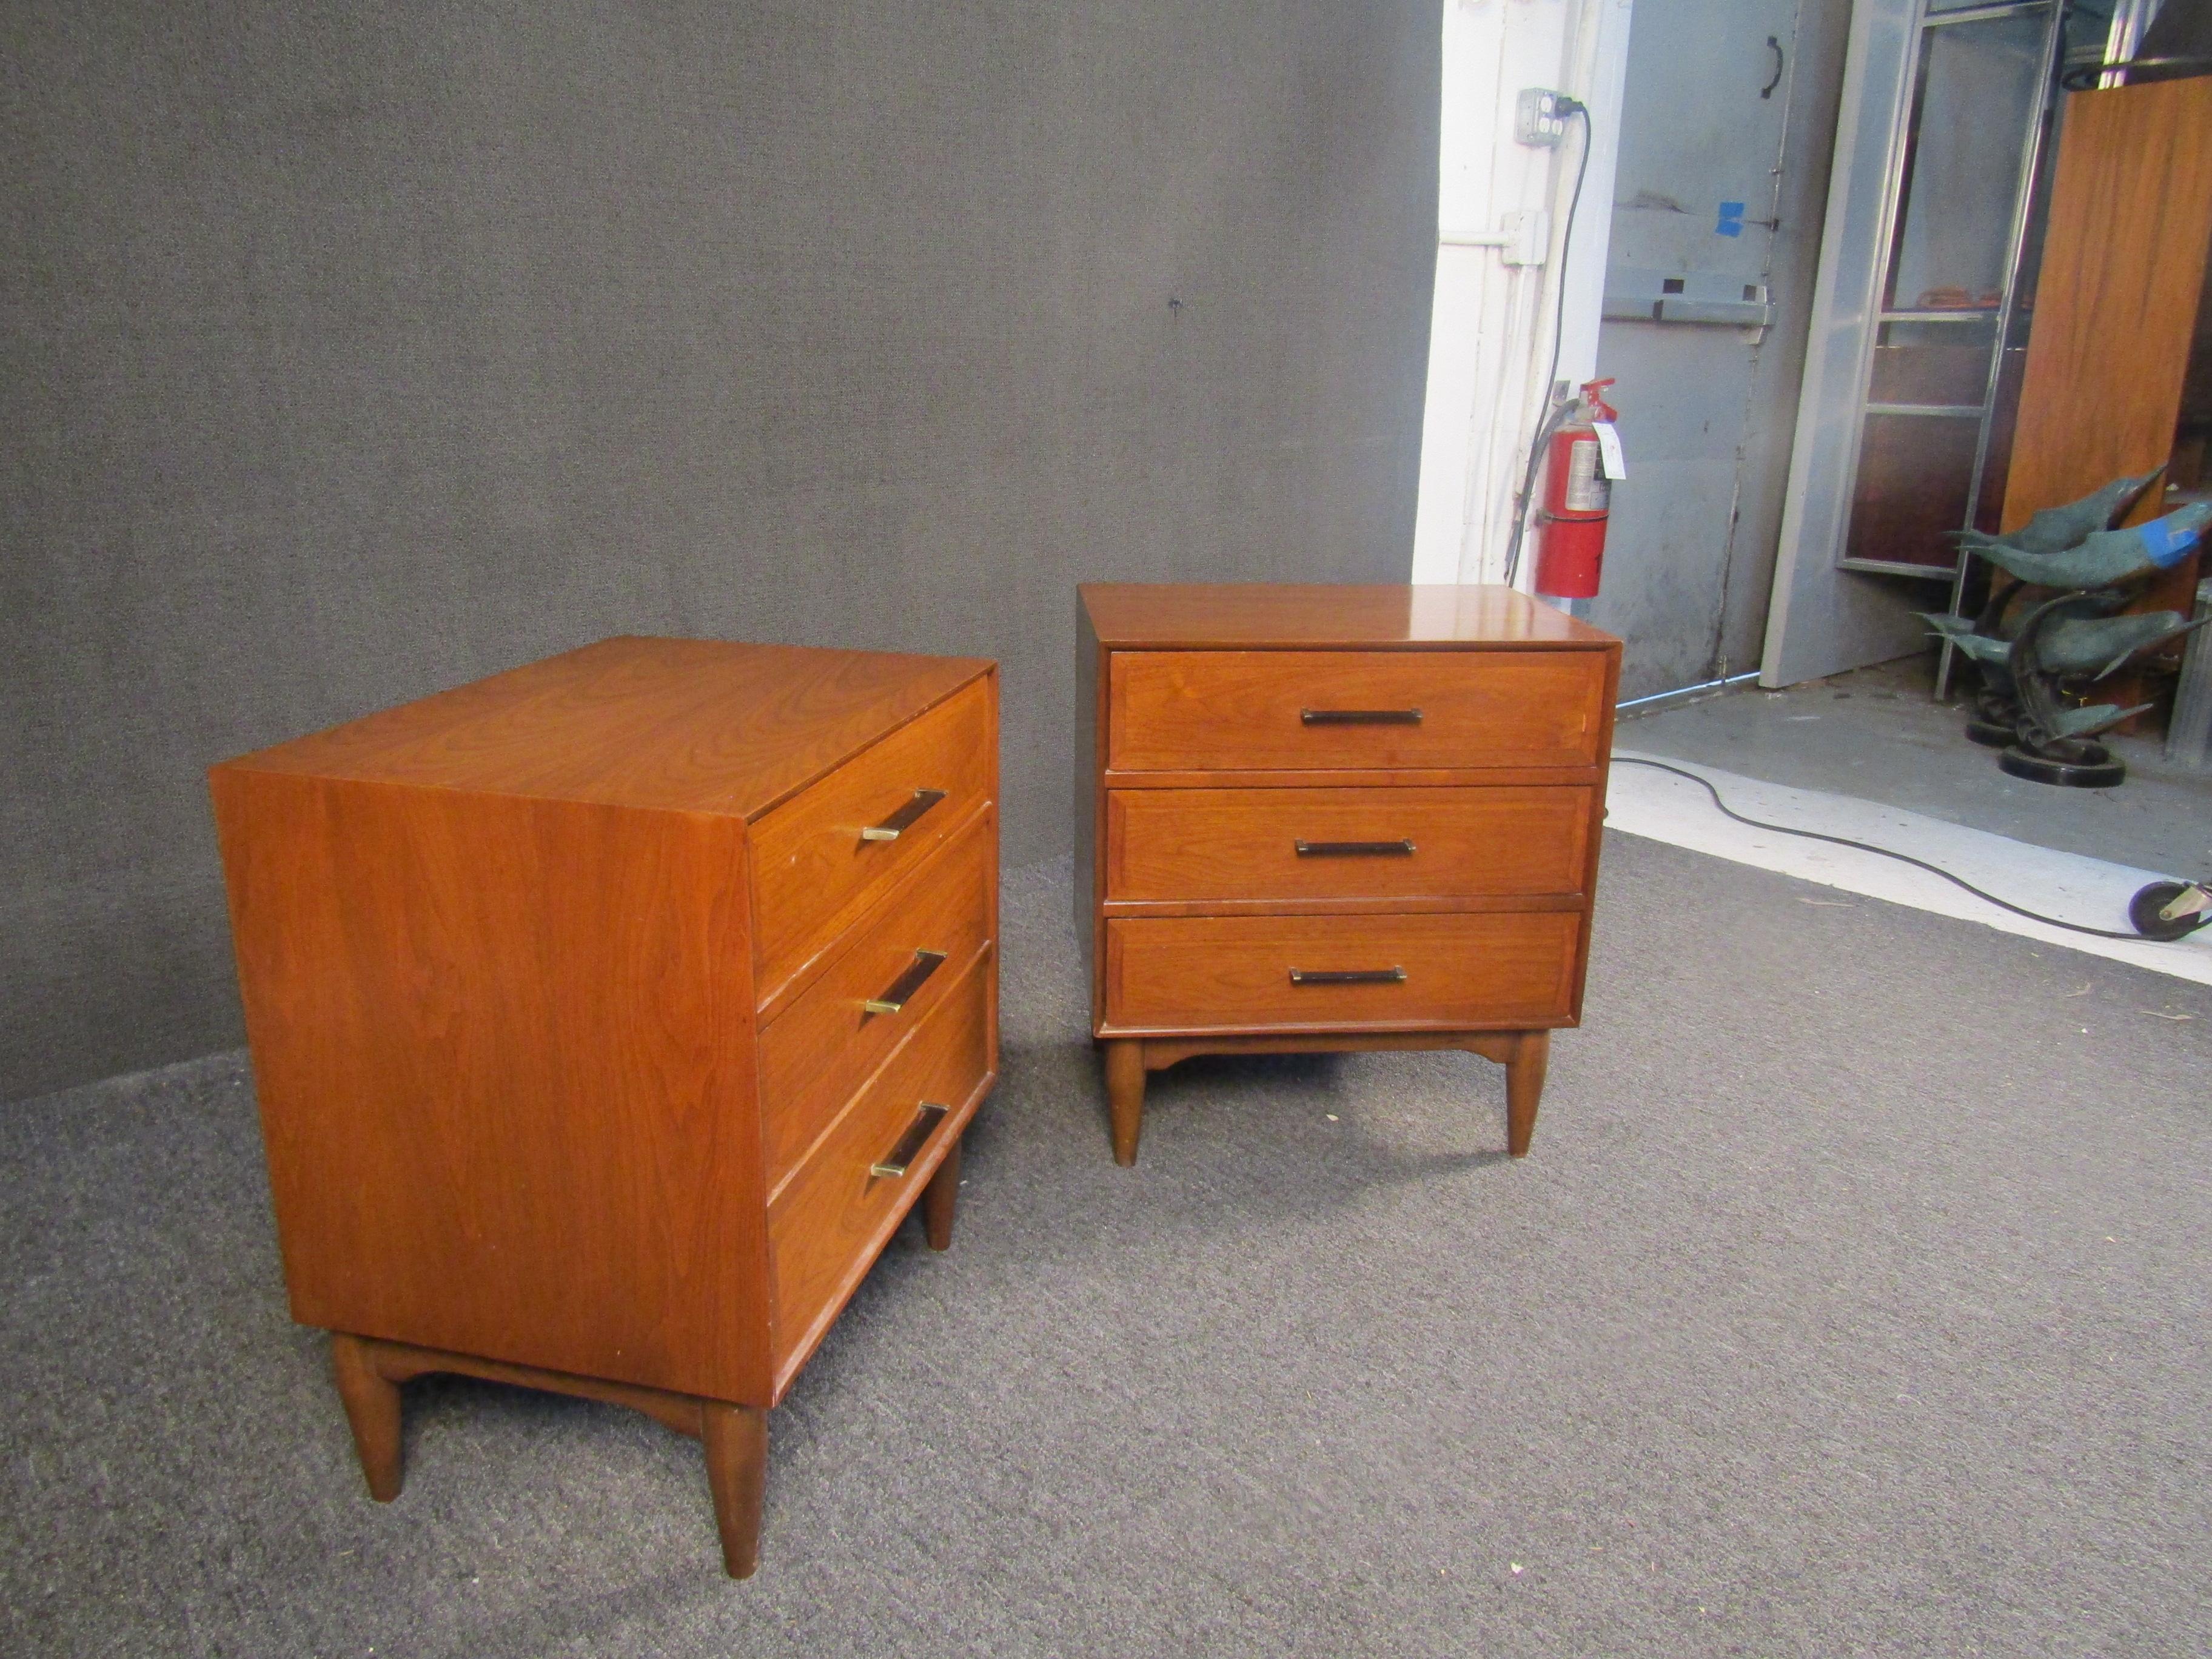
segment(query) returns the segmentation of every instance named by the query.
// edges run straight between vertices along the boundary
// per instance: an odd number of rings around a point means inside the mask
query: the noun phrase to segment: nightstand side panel
[[[738,1401],[768,1399],[764,1199],[754,1079],[753,994],[745,825],[733,817],[263,772],[218,767],[211,780],[293,1317],[303,1323],[564,1372]]]

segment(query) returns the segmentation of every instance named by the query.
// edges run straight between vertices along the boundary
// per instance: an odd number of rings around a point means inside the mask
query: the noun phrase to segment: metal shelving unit
[[[1877,252],[1880,302],[1869,326],[1856,423],[1858,442],[1849,486],[1850,508],[1835,550],[1839,568],[1948,583],[1956,600],[1966,573],[1948,532],[1973,526],[2001,497],[2009,385],[2006,354],[2023,350],[2028,319],[2021,289],[2039,167],[2054,99],[2065,10],[2061,0],[1959,5],[1925,0],[1917,18],[1911,92],[1890,155],[1885,227]]]

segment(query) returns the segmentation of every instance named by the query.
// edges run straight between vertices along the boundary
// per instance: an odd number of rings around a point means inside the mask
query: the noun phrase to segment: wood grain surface
[[[1368,788],[1116,790],[1108,795],[1107,900],[1111,901],[1259,901],[1395,900],[1580,894],[1592,815],[1589,788]],[[1330,844],[1408,842],[1411,853],[1389,855],[1329,854]]]
[[[2212,233],[2212,78],[2197,77],[2073,94],[2066,100],[2002,520],[2007,532],[2025,524],[2036,510],[2074,500],[2124,474],[2149,471],[2171,457]],[[2199,555],[2146,586],[2131,609],[2190,611]],[[2133,517],[2146,520],[2165,511],[2154,489]]]
[[[761,1121],[768,1185],[772,1196],[861,1085],[899,1042],[948,997],[988,941],[996,877],[996,815],[987,807],[937,850],[857,926],[842,955],[762,1031],[759,1042]],[[945,959],[898,1012],[871,1013],[862,1005],[896,981],[921,949],[941,953]]]
[[[692,640],[617,637],[232,761],[231,767],[639,807],[761,816],[884,735],[995,669],[988,660]]]
[[[1547,1030],[1579,1018],[1620,665],[1620,641],[1518,593],[1492,588],[1102,586],[1082,589],[1077,611],[1076,929],[1086,965],[1116,1162],[1135,1162],[1148,1071],[1191,1054],[1382,1047],[1464,1047],[1508,1066],[1510,1150],[1526,1152],[1543,1075]],[[1291,969],[1403,969],[1402,982],[1294,985]],[[1412,842],[1409,854],[1297,855],[1299,841]],[[1415,709],[1419,720],[1316,723],[1302,711]]]
[[[1108,921],[1107,1032],[1350,1030],[1362,1028],[1472,1030],[1570,1024],[1576,1018],[1583,918],[1574,910],[1486,914],[1114,919]],[[1333,971],[1403,969],[1403,982],[1380,984],[1296,984],[1291,970]]]
[[[1318,646],[1425,649],[1474,647],[1505,650],[1575,647],[1606,651],[1615,643],[1610,635],[1515,590],[1500,586],[1228,584],[1089,584],[1079,589],[1079,604],[1097,640],[1109,649],[1152,647],[1261,648]]]
[[[1594,761],[1562,765],[1313,769],[1103,770],[1097,778],[1106,790],[1193,789],[1234,787],[1241,790],[1332,787],[1569,787],[1601,784],[1606,775],[1606,743],[1600,743],[1601,757]]]
[[[301,1322],[568,1372],[727,1399],[765,1398],[766,1328],[758,1316],[766,1269],[763,1182],[751,1104],[755,1064],[744,825],[736,819],[220,767],[212,779],[271,1185],[294,1317]]]
[[[1114,769],[1299,769],[1376,770],[1424,767],[1588,765],[1597,760],[1596,737],[1609,712],[1603,704],[1607,659],[1595,652],[1116,652],[1109,663],[1109,766]],[[1304,711],[1395,711],[1419,709],[1419,724],[1316,725],[1304,721]]]
[[[741,1577],[756,1564],[768,1408],[779,1399],[904,1213],[926,1192],[932,1245],[950,1243],[958,1170],[948,1158],[996,1073],[997,678],[990,663],[623,639],[221,767],[210,774],[282,1251],[295,1318],[333,1330],[335,1374],[373,1494],[396,1497],[402,1474],[399,1381],[441,1369],[629,1404],[702,1439],[726,1566]],[[931,1097],[954,1106],[900,1181],[852,1182],[898,1138],[892,1120]],[[947,958],[896,1011],[866,1012],[922,949]],[[893,839],[862,837],[927,787],[947,793]],[[760,995],[757,960],[778,975]]]
[[[910,1035],[778,1194],[769,1219],[773,1240],[775,1376],[779,1397],[908,1209],[915,1204],[996,1073],[990,986],[995,963],[988,954],[969,970],[937,1010]],[[926,1101],[952,1108],[902,1177],[872,1176],[870,1167],[894,1147]]]
[[[763,1007],[770,1013],[797,975],[854,922],[861,910],[994,796],[996,775],[995,704],[990,685],[978,683],[883,739],[759,822],[753,833],[755,945]],[[863,839],[863,830],[883,823],[921,790],[943,791],[945,797],[890,842]]]

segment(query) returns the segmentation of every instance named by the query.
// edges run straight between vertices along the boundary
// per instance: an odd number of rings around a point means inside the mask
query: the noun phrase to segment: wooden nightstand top
[[[994,669],[989,660],[623,635],[224,763],[223,768],[757,818],[885,734]]]
[[[1614,637],[1507,586],[1427,585],[1092,584],[1080,587],[1081,599],[1100,645],[1109,648],[1214,648],[1249,649],[1347,647],[1364,648],[1609,648],[1619,644]]]

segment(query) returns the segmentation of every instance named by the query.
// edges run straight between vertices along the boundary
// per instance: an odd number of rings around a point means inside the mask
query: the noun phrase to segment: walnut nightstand
[[[1091,975],[1092,1033],[1103,1049],[1115,1159],[1135,1162],[1147,1073],[1194,1054],[1413,1048],[1468,1048],[1507,1066],[1509,1151],[1528,1152],[1553,1030],[1579,1020],[1620,650],[1618,640],[1504,586],[1084,586],[1078,608],[1077,923]]]
[[[951,1242],[963,1131],[996,1076],[997,676],[988,661],[630,637],[609,641],[216,767],[211,776],[280,1242],[294,1319],[331,1331],[337,1380],[372,1495],[389,1502],[401,1486],[400,1383],[422,1372],[453,1371],[623,1403],[702,1440],[726,1570],[742,1577],[755,1565],[768,1418],[906,1213],[919,1204],[933,1248]]]

